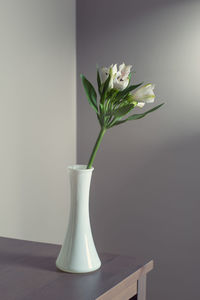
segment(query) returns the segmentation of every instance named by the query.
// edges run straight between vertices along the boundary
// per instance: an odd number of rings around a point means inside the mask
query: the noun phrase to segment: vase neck
[[[89,199],[90,186],[92,174],[93,169],[73,168],[70,167],[69,170],[70,185],[71,191],[71,207],[73,207],[76,209],[83,209],[87,207],[88,207]]]

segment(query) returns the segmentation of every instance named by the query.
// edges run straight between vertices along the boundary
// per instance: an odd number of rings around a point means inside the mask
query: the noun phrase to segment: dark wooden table
[[[146,275],[153,267],[153,261],[146,261],[140,262],[133,258],[110,254],[101,254],[100,256],[102,263],[101,269],[95,272],[86,274],[75,274],[65,273],[58,270],[55,265],[55,261],[60,249],[58,245],[34,242],[5,238],[0,238],[0,299],[3,300],[96,300],[126,300],[136,295],[138,300],[146,300]]]

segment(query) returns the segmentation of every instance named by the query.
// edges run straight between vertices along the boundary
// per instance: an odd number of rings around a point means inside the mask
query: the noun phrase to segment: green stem
[[[107,130],[103,127],[102,127],[98,136],[95,144],[91,155],[87,166],[87,169],[90,169],[91,168],[95,157],[98,149],[102,140],[103,137],[106,131]]]

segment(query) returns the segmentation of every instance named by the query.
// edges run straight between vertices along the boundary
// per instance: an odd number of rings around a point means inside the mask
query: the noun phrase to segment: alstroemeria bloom
[[[129,77],[130,71],[132,67],[131,65],[127,65],[127,66],[123,63],[119,66],[119,70],[116,75],[114,79],[114,88],[116,89],[123,90],[128,86],[129,82]]]
[[[117,64],[113,65],[113,63],[108,69],[107,67],[103,67],[100,71],[101,78],[101,82],[104,83],[110,74],[111,76],[109,87],[110,88],[114,88],[119,90],[123,90],[124,89],[128,86],[129,82],[129,77],[130,71],[132,66],[131,65],[127,65],[127,67],[124,63],[119,66],[119,70],[117,70]]]
[[[135,92],[132,94],[133,100],[137,102],[137,106],[141,108],[146,104],[144,103],[153,103],[155,98],[155,95],[153,91],[155,87],[155,85],[151,84],[147,84],[140,88]]]
[[[101,82],[104,83],[107,79],[110,73],[111,77],[110,82],[109,84],[109,88],[112,89],[114,86],[114,78],[116,77],[117,71],[117,64],[113,65],[113,63],[109,68],[105,67],[101,68],[100,73],[101,78]]]

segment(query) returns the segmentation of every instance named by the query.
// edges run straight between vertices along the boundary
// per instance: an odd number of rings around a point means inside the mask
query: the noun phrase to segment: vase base
[[[60,271],[68,273],[81,274],[91,273],[96,271],[100,269],[101,268],[101,264],[97,267],[92,269],[84,270],[78,270],[67,268],[60,266],[59,265],[56,261],[56,266]]]

